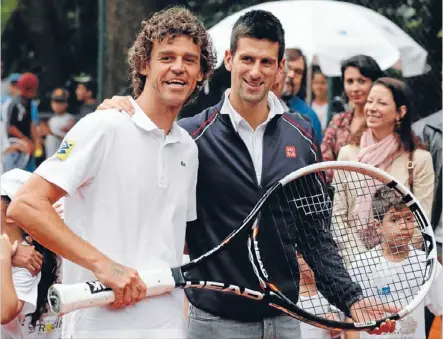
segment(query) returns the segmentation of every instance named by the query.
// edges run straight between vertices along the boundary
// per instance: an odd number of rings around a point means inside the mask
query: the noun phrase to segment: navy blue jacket
[[[321,161],[318,147],[313,141],[313,134],[311,124],[297,114],[276,115],[268,124],[264,134],[262,179],[258,184],[252,160],[245,144],[232,125],[229,115],[219,113],[223,103],[223,98],[220,103],[193,117],[180,120],[179,124],[191,134],[199,149],[199,169],[197,187],[197,220],[188,224],[186,238],[190,257],[193,259],[205,253],[217,245],[234,230],[238,228],[267,189],[284,176],[307,165]],[[294,251],[301,252],[314,271],[319,289],[326,298],[344,310],[361,295],[360,288],[353,283],[343,266],[330,232],[325,231],[324,225],[319,225],[309,236],[301,223]],[[244,240],[231,244],[208,264],[203,265],[191,273],[190,278],[223,282],[260,290],[257,279],[249,262],[247,248]],[[186,289],[186,295],[191,303],[202,310],[221,317],[241,321],[258,321],[281,313],[277,310],[245,298],[220,292],[200,289]],[[280,276],[276,277],[278,281],[292,280],[288,275],[287,268],[278,269],[279,264],[285,265],[286,261],[272,251],[271,240],[268,235],[267,257],[272,257],[273,266]],[[290,292],[297,298],[299,276],[297,263],[295,259],[292,263],[296,281]],[[296,157],[287,157],[286,146],[295,146]],[[259,232],[266,232],[266,214],[264,213]],[[336,290],[322,291],[322,284],[329,287],[334,286]],[[310,248],[316,248],[315,256],[309,254],[315,253]],[[337,296],[341,296],[343,300],[338,300]]]

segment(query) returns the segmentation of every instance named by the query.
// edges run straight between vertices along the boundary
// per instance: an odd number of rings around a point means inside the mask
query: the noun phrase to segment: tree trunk
[[[40,88],[51,88],[63,85],[63,78],[61,68],[60,54],[54,52],[61,48],[57,43],[51,24],[51,16],[52,4],[44,0],[22,0],[21,4],[23,9],[21,12],[22,18],[26,25],[26,29],[29,35],[29,40],[33,44],[36,58],[41,67],[40,80]]]
[[[162,8],[167,5],[165,1],[147,0],[106,0],[106,34],[104,64],[104,76],[103,93],[105,98],[121,93],[126,92],[130,85],[129,76],[129,70],[127,60],[127,54],[128,50],[132,45],[138,32],[141,27],[141,22],[147,18],[152,13]]]

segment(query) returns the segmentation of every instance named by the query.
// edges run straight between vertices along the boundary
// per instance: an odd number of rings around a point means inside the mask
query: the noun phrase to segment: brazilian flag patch
[[[69,154],[72,150],[76,143],[71,140],[67,139],[65,140],[63,140],[56,154],[56,157],[61,160],[63,161],[67,158]]]

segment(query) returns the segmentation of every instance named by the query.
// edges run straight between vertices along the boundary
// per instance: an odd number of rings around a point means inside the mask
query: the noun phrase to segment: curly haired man
[[[191,12],[182,8],[172,8],[155,14],[145,22],[129,53],[129,63],[135,95],[133,102],[136,112],[132,117],[117,110],[109,110],[108,114],[92,113],[83,118],[66,136],[58,152],[42,164],[17,195],[8,210],[8,216],[15,220],[38,242],[67,259],[63,272],[63,283],[77,283],[97,278],[115,291],[116,299],[111,308],[93,308],[76,311],[65,316],[62,338],[178,338],[184,336],[183,293],[179,291],[140,302],[146,295],[146,286],[138,276],[139,271],[175,266],[181,263],[184,248],[186,223],[196,218],[195,190],[198,164],[197,147],[189,134],[174,122],[181,107],[212,73],[215,61],[209,36],[202,25]],[[64,223],[55,212],[51,203],[66,195]]]

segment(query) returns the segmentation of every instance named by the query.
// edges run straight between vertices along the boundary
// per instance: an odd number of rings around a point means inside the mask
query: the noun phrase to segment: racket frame
[[[159,270],[154,274],[150,273],[148,280],[154,284],[161,283],[166,288],[155,290],[148,286],[147,295],[152,296],[162,294],[175,288],[197,288],[220,291],[237,295],[262,302],[306,323],[323,328],[338,328],[348,330],[370,330],[380,326],[385,320],[398,320],[410,314],[421,302],[429,290],[435,275],[437,255],[436,244],[430,223],[420,204],[408,189],[389,174],[377,168],[366,164],[348,161],[332,161],[313,164],[291,173],[277,182],[266,192],[243,222],[241,226],[225,238],[220,244],[204,254],[179,267],[168,269]],[[261,259],[258,239],[260,214],[261,209],[271,195],[282,187],[295,180],[308,174],[326,170],[347,170],[370,176],[398,192],[407,206],[411,209],[418,223],[424,239],[427,260],[424,282],[417,294],[407,307],[383,320],[360,323],[349,323],[327,319],[307,312],[286,297],[277,287],[268,281],[268,275]],[[188,271],[194,267],[206,261],[212,256],[223,250],[230,242],[234,238],[246,233],[251,233],[247,238],[249,259],[262,290],[258,291],[234,284],[225,283],[206,280],[194,280],[188,278]],[[144,276],[141,271],[140,276]]]

